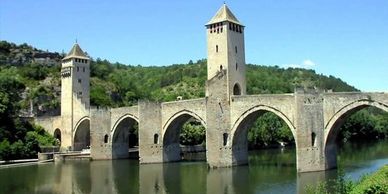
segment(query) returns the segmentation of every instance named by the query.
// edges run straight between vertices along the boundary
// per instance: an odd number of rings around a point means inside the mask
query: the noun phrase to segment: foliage
[[[0,160],[9,160],[14,159],[35,157],[39,149],[39,144],[51,144],[55,142],[49,140],[51,137],[43,130],[43,128],[32,125],[27,121],[23,120],[17,116],[20,109],[20,105],[19,102],[21,98],[20,94],[21,94],[25,87],[18,75],[15,68],[4,69],[0,68],[0,143]]]
[[[205,128],[200,122],[196,121],[191,121],[187,122],[183,125],[182,130],[180,134],[180,144],[185,145],[197,145],[205,143],[205,137],[206,133]]]
[[[353,194],[377,194],[388,193],[388,165],[385,165],[380,169],[376,172],[370,175],[365,176],[354,188],[350,193]]]
[[[340,130],[339,139],[345,142],[349,140],[364,140],[383,139],[388,137],[388,113],[373,107],[369,107],[359,111],[350,116],[342,126]]]
[[[331,193],[348,194],[379,194],[388,193],[388,165],[385,165],[376,172],[370,175],[364,175],[358,182],[354,182],[345,178],[343,170],[339,170],[338,176],[336,180],[330,180],[326,183],[319,183],[317,187],[309,186],[306,188],[306,192],[310,194],[327,194]]]
[[[290,143],[292,144],[294,140],[291,130],[289,129],[287,125],[281,118],[270,112],[266,112],[259,117],[254,123],[252,127],[248,131],[248,143],[249,148],[265,147],[270,145],[277,144],[280,142]]]

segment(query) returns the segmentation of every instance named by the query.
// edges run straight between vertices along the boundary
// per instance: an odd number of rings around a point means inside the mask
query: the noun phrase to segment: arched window
[[[237,46],[235,46],[235,53],[237,53]]]
[[[54,137],[56,140],[59,146],[61,143],[61,133],[60,129],[55,129],[54,133]]]
[[[110,137],[106,134],[104,137],[104,143],[108,143],[108,138]]]
[[[223,146],[226,146],[227,145],[228,135],[227,133],[223,133]]]
[[[236,83],[233,88],[233,95],[241,95],[241,91],[240,87],[238,83]]]
[[[218,45],[216,45],[216,51],[218,54]]]
[[[317,133],[313,132],[311,134],[311,141],[312,147],[313,147],[317,146],[315,145],[316,141],[316,134]]]
[[[238,63],[236,63],[236,68],[235,66],[236,70],[237,72],[238,67]]]
[[[158,144],[158,137],[159,135],[158,134],[154,134],[154,144]]]
[[[223,66],[221,64],[220,66],[220,71],[224,70],[223,69]]]

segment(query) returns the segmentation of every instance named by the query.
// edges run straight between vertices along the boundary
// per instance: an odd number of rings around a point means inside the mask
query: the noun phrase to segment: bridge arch
[[[163,127],[163,132],[162,139],[163,145],[165,149],[164,157],[164,161],[177,161],[181,159],[180,152],[181,152],[180,145],[180,130],[184,124],[192,118],[196,119],[198,121],[206,128],[206,123],[204,119],[196,113],[189,110],[183,110],[176,113],[167,120]]]
[[[287,125],[290,129],[293,135],[295,140],[296,140],[296,129],[294,125],[288,117],[278,109],[265,105],[258,105],[249,109],[242,114],[240,116],[233,125],[232,128],[231,135],[232,143],[238,140],[238,137],[242,131],[240,130],[248,130],[248,129],[253,123],[256,119],[257,117],[266,112],[270,112],[273,113],[282,119]],[[244,123],[247,123],[246,127],[244,127],[240,126]],[[227,145],[231,146],[231,143]]]
[[[73,150],[76,151],[80,151],[83,149],[88,149],[90,145],[90,119],[87,115],[86,117],[81,118],[77,123],[74,128],[73,145]]]
[[[331,141],[334,141],[337,134],[338,134],[340,126],[345,122],[346,118],[358,111],[367,107],[374,107],[382,110],[388,112],[388,104],[386,104],[371,100],[366,99],[362,100],[358,100],[350,103],[346,105],[337,111],[328,121],[325,126],[325,144],[326,144]]]
[[[131,148],[138,145],[138,123],[139,121],[137,117],[131,114],[125,114],[118,119],[113,126],[111,130],[112,155],[113,158],[128,158],[129,156],[129,148]]]
[[[297,137],[296,133],[296,129],[294,125],[290,119],[283,113],[279,110],[273,107],[265,105],[259,105],[252,107],[241,114],[234,124],[233,124],[230,136],[230,139],[226,140],[225,146],[231,148],[232,150],[233,164],[241,164],[248,163],[248,140],[247,136],[248,134],[248,130],[251,128],[258,117],[267,112],[273,113],[280,118],[286,123],[288,127],[291,131],[294,138],[295,144],[297,148],[297,143],[296,139]]]
[[[328,121],[325,125],[324,142],[324,147],[326,158],[328,164],[328,168],[336,167],[336,155],[337,157],[336,142],[337,136],[340,130],[340,127],[343,125],[347,118],[356,112],[367,107],[374,107],[384,111],[388,113],[388,105],[380,102],[368,99],[364,99],[360,100],[354,101],[346,105],[337,111]]]

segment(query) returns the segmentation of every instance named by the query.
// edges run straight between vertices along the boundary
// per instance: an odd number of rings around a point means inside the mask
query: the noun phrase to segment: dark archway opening
[[[130,117],[127,117],[120,121],[120,123],[115,127],[114,132],[112,139],[112,156],[114,159],[127,158],[138,158],[138,122],[134,119]]]
[[[241,89],[238,83],[236,83],[233,88],[233,95],[241,95]]]
[[[86,150],[90,148],[90,120],[88,119],[86,119],[82,121],[81,122],[78,126],[75,132],[74,141],[73,151],[79,151]]]
[[[294,173],[296,166],[295,141],[291,129],[283,119],[274,113],[264,110],[259,110],[251,113],[242,120],[235,132],[232,142],[233,158],[233,162],[237,164],[247,164],[259,166],[266,165],[266,166],[275,168],[281,166],[285,167]]]
[[[62,139],[61,138],[61,130],[57,128],[57,130],[56,128],[53,135],[56,140],[57,145],[59,145],[60,147]]]
[[[199,120],[192,116],[188,114],[183,114],[173,120],[169,125],[166,130],[163,140],[164,150],[165,150],[164,159],[166,161],[170,161],[191,160],[189,161],[198,160],[206,160],[206,129]]]
[[[325,130],[330,130],[326,140],[325,151],[326,158],[329,168],[333,168],[337,167],[337,158],[342,159],[338,162],[345,164],[347,160],[353,160],[355,156],[353,155],[355,150],[359,153],[365,153],[364,160],[371,160],[379,156],[381,152],[378,153],[374,148],[377,144],[386,144],[386,141],[380,141],[388,138],[388,112],[372,106],[362,105],[364,106],[359,106],[348,111],[339,117],[335,122],[331,128]]]

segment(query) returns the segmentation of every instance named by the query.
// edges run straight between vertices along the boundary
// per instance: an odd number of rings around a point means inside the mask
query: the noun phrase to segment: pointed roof
[[[234,15],[225,3],[222,6],[213,17],[206,25],[208,25],[225,21],[228,21],[237,24],[242,25],[239,21]]]
[[[75,43],[71,50],[70,51],[63,60],[69,59],[72,58],[76,58],[85,59],[89,60],[90,58],[86,56],[86,55],[82,50],[78,44],[79,43]]]

